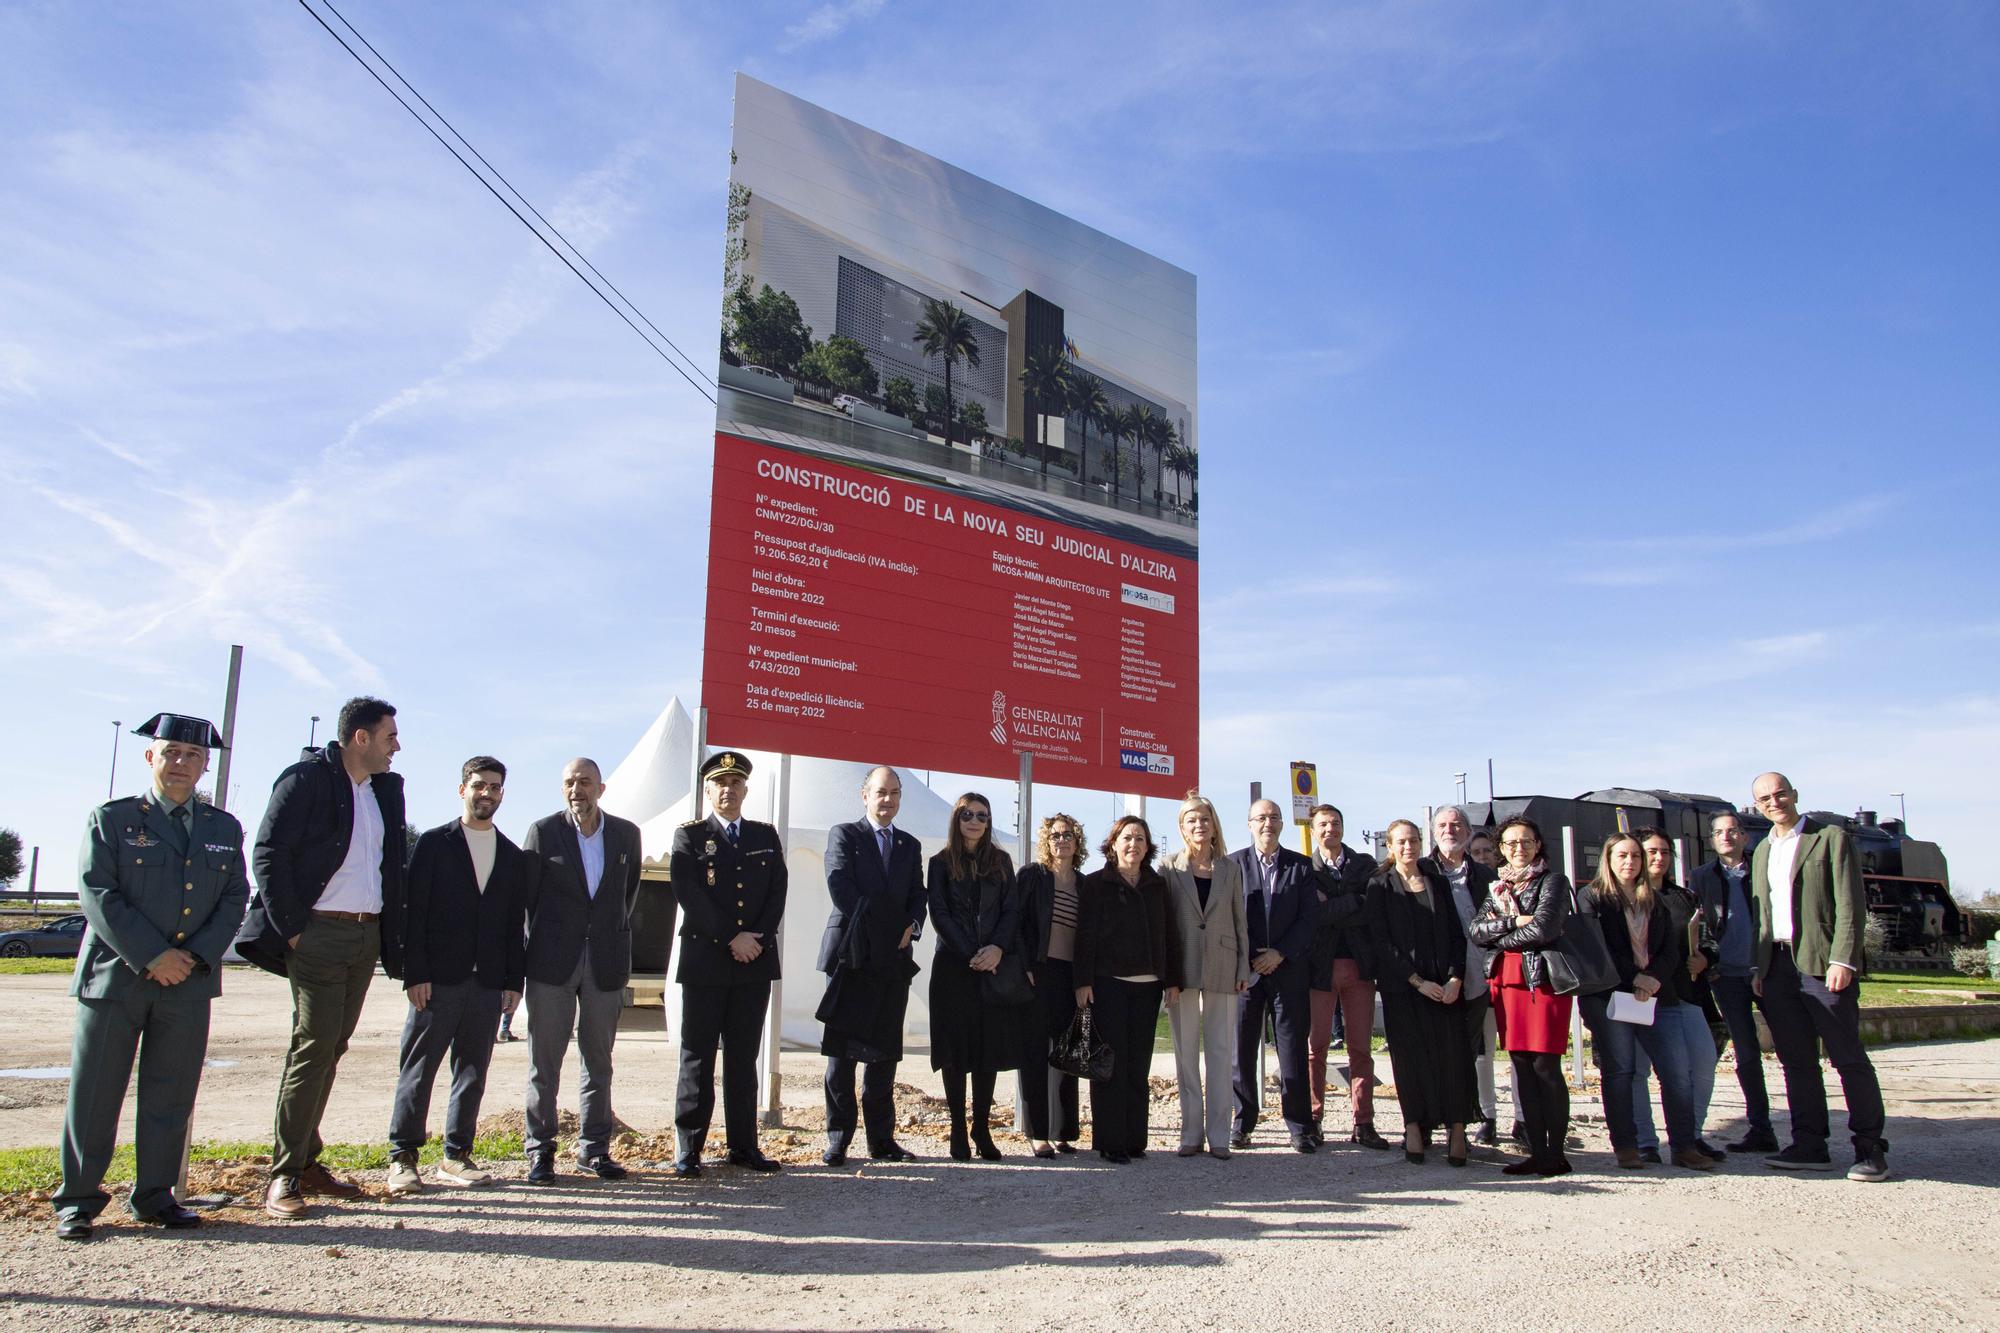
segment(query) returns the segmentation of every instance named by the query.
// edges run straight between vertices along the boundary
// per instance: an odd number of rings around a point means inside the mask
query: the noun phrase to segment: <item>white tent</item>
[[[825,977],[815,969],[819,943],[831,906],[822,862],[829,829],[861,817],[860,792],[869,764],[801,757],[792,759],[789,807],[784,833],[789,883],[782,939],[782,1035],[788,1043],[817,1047],[821,1028],[814,1015],[824,991]],[[697,793],[690,792],[695,728],[677,697],[664,710],[607,780],[604,809],[641,825],[642,847],[649,863],[668,857],[676,827],[699,814]],[[895,825],[921,839],[926,858],[944,847],[952,804],[900,767],[904,798]],[[744,810],[747,818],[777,823],[781,755],[745,749],[753,770]],[[914,1037],[928,1035],[928,975],[919,975],[913,986],[907,1031]],[[680,994],[669,976],[665,997],[669,1030],[678,1031]],[[997,816],[1005,819],[1012,805],[1005,784],[995,784],[990,792]],[[930,947],[919,943],[918,963],[930,967]],[[996,834],[1002,845],[1012,851],[1013,836]]]

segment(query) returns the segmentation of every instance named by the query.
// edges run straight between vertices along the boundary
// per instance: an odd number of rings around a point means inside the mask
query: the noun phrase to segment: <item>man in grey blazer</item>
[[[526,979],[530,1065],[525,1108],[528,1184],[551,1185],[556,1180],[557,1102],[562,1066],[574,1031],[581,1070],[577,1156],[582,1169],[608,1181],[624,1178],[628,1172],[610,1157],[609,1146],[615,1119],[612,1103],[612,1053],[631,969],[630,921],[641,879],[641,838],[636,824],[601,811],[599,802],[606,788],[595,760],[579,757],[566,764],[561,778],[565,809],[534,822],[524,838],[523,850],[542,859],[542,873],[529,901]]]
[[[195,1226],[200,1218],[173,1197],[207,1043],[211,1002],[220,990],[220,964],[245,913],[249,895],[240,822],[196,797],[196,785],[222,738],[207,720],[161,713],[134,732],[153,739],[145,753],[152,780],[146,794],[107,801],[90,815],[82,851],[79,896],[88,927],[78,952],[70,992],[79,1002],[61,1153],[62,1185],[53,1201],[59,1239],[88,1241],[97,1215],[110,1201],[101,1184],[113,1154],[119,1117],[136,1055],[140,1063],[136,1125],[136,1173],[128,1207],[139,1221],[176,1229]]]
[[[1842,1081],[1855,1156],[1848,1179],[1874,1183],[1888,1178],[1885,1114],[1879,1083],[1860,1037],[1857,981],[1862,968],[1866,897],[1858,855],[1845,830],[1801,817],[1797,792],[1784,774],[1769,771],[1754,780],[1752,795],[1759,811],[1772,821],[1773,829],[1752,855],[1751,886],[1757,925],[1752,986],[1761,1001],[1785,1078],[1792,1133],[1791,1145],[1765,1161],[1776,1169],[1818,1171],[1833,1169],[1827,1142],[1831,1128],[1818,1056],[1821,1045]]]

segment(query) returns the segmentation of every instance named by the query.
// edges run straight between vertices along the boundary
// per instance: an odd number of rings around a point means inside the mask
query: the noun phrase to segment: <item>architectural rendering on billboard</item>
[[[1023,752],[1038,756],[1038,778],[1063,784],[1177,796],[1194,782],[1198,707],[1196,557],[1199,494],[1193,275],[1012,193],[740,74],[736,86],[703,694],[717,741],[764,749],[1010,776]]]

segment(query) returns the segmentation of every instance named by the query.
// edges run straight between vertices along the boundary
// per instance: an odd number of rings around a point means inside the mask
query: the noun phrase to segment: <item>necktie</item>
[[[725,826],[725,838],[732,847],[738,846],[739,832],[737,823],[733,821]]]
[[[887,828],[877,829],[878,848],[885,869],[889,866],[893,837],[892,831]]]
[[[184,806],[175,809],[172,813],[178,851],[185,857],[189,848],[189,828],[190,818],[188,809]]]

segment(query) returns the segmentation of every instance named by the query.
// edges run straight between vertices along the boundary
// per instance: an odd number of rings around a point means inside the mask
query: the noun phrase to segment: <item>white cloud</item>
[[[787,27],[778,48],[787,52],[835,38],[855,24],[874,18],[884,7],[885,0],[846,0],[842,3],[823,4],[813,10],[803,19]]]

